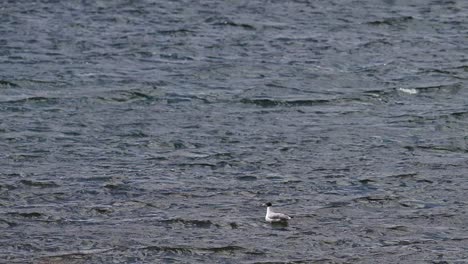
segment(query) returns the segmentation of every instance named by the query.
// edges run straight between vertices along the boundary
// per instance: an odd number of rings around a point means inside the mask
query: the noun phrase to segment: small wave
[[[187,56],[182,56],[176,53],[169,53],[167,54],[160,54],[160,58],[162,59],[178,61],[193,61],[194,59],[194,58]]]
[[[389,41],[385,39],[379,39],[375,40],[372,40],[364,43],[358,46],[366,49],[367,49],[379,47],[392,46],[392,43]],[[370,69],[364,69],[367,71]]]
[[[69,261],[75,257],[80,256],[92,255],[97,254],[108,252],[114,250],[114,248],[106,248],[102,249],[86,249],[71,251],[66,251],[58,252],[48,255],[40,257],[37,260],[41,261],[38,263],[70,263],[67,261]],[[60,260],[56,262],[52,260],[57,258],[60,258]]]
[[[59,99],[54,97],[53,97],[34,96],[30,97],[9,100],[3,102],[14,103],[19,103],[23,104],[28,103],[32,103],[51,104],[55,104],[57,103]]]
[[[13,216],[18,216],[24,218],[40,218],[44,216],[44,214],[38,212],[34,212],[35,211],[31,212],[10,212],[6,214]]]
[[[345,207],[349,206],[350,202],[346,201],[334,201],[329,203],[323,208],[336,208]]]
[[[17,223],[12,223],[14,222],[7,221],[3,219],[0,219],[0,228],[13,227],[14,227],[18,225]]]
[[[412,178],[418,175],[418,173],[414,172],[410,172],[412,173],[406,173],[390,175],[389,175],[385,177],[394,178]]]
[[[243,98],[245,99],[241,99],[241,103],[248,104],[252,104],[257,105],[263,107],[268,107],[285,106],[289,107],[300,106],[312,106],[326,104],[331,102],[331,100],[321,99],[311,100],[313,99],[307,100],[309,99],[299,100],[285,100],[271,99],[263,98],[255,99],[251,99]]]
[[[0,87],[18,87],[19,85],[15,83],[8,81],[4,80],[0,80]]]
[[[155,251],[169,253],[179,255],[194,255],[195,253],[193,249],[192,248],[180,246],[181,247],[165,246],[158,246],[154,245],[152,246],[148,246],[140,248],[138,249],[141,250]]]
[[[181,28],[183,29],[164,30],[161,30],[157,32],[163,35],[172,35],[170,36],[177,35],[186,35],[195,33],[195,31],[190,30]]]
[[[405,246],[417,244],[429,244],[427,243],[433,244],[437,243],[437,242],[431,239],[416,239],[412,240],[404,239],[406,240],[401,240],[385,241],[381,241],[381,243],[383,247],[392,246]]]
[[[383,227],[387,228],[385,229],[397,231],[402,231],[407,232],[410,228],[408,226],[400,225],[388,225]]]
[[[429,151],[445,153],[468,153],[468,149],[464,147],[460,146],[446,145],[418,145],[420,146],[416,146],[416,148]]]
[[[243,181],[256,181],[257,179],[257,177],[256,176],[247,175],[243,176],[237,177],[238,180]]]
[[[243,23],[238,23],[231,20],[227,18],[221,17],[210,17],[205,20],[205,22],[215,26],[224,26],[239,27],[243,29],[250,30],[255,30],[255,27],[249,24]]]
[[[372,98],[377,98],[382,101],[390,101],[392,98],[405,95],[420,95],[437,96],[437,94],[444,94],[442,93],[451,94],[455,94],[459,92],[462,88],[461,83],[448,83],[450,84],[445,84],[430,86],[410,87],[404,88],[402,87],[383,90],[369,90],[364,92],[363,95],[374,97]]]
[[[300,41],[307,42],[311,42],[315,43],[320,41],[319,40],[313,37],[307,37],[297,36],[291,37],[283,36],[279,36],[274,39],[275,42],[279,41],[284,42],[296,42]],[[271,42],[273,42],[272,40]]]
[[[37,187],[44,188],[51,188],[58,187],[60,186],[56,183],[52,181],[39,181],[25,180],[21,180],[20,183],[27,186]]]
[[[418,90],[417,90],[413,88],[398,88],[399,91],[409,94],[414,95],[414,94],[418,94]]]
[[[207,99],[206,98],[195,95],[189,94],[184,94],[186,95],[175,93],[166,93],[164,97],[164,98],[168,104],[174,104],[184,102],[191,102],[194,100],[199,101],[207,104],[211,102]]]
[[[380,203],[378,204],[386,203],[392,201],[393,201],[397,198],[396,197],[385,195],[370,195],[366,196],[360,197],[353,199],[354,202],[373,203]]]
[[[198,228],[210,228],[213,226],[219,227],[219,225],[215,224],[209,220],[205,220],[189,219],[190,220],[179,218],[175,218],[173,219],[161,220],[159,221],[160,223],[172,225],[177,224],[181,224],[185,226],[185,227]]]
[[[465,120],[468,116],[468,112],[464,111],[466,112],[455,112],[450,114],[450,116],[456,118],[454,119]]]
[[[224,254],[232,254],[239,251],[247,251],[247,249],[242,247],[233,245],[216,247],[200,247],[178,246],[165,246],[154,245],[150,246],[139,248],[140,250],[161,251],[167,253],[182,255],[196,255],[209,253]]]
[[[103,96],[99,96],[98,99],[105,101],[123,102],[136,101],[141,101],[150,100],[154,101],[159,99],[154,96],[145,92],[136,90],[125,91],[119,90],[121,91],[111,91],[109,95]]]
[[[415,89],[419,92],[429,93],[444,92],[452,94],[455,94],[459,92],[462,88],[462,84],[457,82],[458,83],[439,84],[441,85],[427,86],[417,87],[413,88]]]
[[[377,25],[375,26],[384,25],[399,25],[413,20],[414,18],[411,16],[404,16],[400,17],[396,17],[386,18],[382,20],[379,20],[368,22],[369,25]]]

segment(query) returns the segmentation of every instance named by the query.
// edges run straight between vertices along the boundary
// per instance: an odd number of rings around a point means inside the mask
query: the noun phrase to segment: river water
[[[468,55],[468,0],[342,0],[320,1],[316,0],[144,1],[1,1],[0,13],[0,263],[468,263]],[[263,202],[272,202],[276,209],[294,216],[287,226],[265,223]]]

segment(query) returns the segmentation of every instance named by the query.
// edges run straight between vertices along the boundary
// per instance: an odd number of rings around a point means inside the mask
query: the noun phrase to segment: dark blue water
[[[0,259],[2,263],[408,263],[465,263],[468,258],[468,222],[466,194],[468,185],[468,2],[463,0],[431,1],[414,0],[276,1],[259,0],[249,1],[120,1],[1,1],[0,6]],[[288,226],[272,226],[264,221],[265,208],[259,205],[269,200],[282,211],[294,216]]]

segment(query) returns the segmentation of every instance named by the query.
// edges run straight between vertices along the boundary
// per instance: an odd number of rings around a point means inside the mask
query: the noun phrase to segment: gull
[[[264,204],[263,205],[263,206],[267,206],[267,210],[265,218],[266,221],[272,223],[280,223],[278,222],[284,223],[288,221],[291,217],[287,215],[286,214],[273,212],[271,208],[272,206],[273,205],[269,202]]]

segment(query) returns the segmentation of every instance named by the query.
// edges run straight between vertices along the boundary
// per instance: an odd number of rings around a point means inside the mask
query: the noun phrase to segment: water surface
[[[54,1],[8,1],[0,4],[0,259],[6,263],[428,263],[465,263],[468,258],[467,176],[468,94],[468,5],[466,1],[385,0],[307,1],[121,1]],[[260,204],[269,201],[294,218],[288,226],[271,226],[263,221],[265,210]]]

